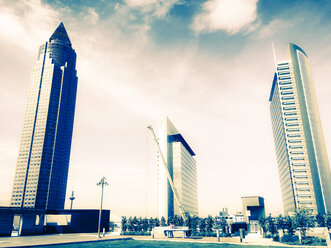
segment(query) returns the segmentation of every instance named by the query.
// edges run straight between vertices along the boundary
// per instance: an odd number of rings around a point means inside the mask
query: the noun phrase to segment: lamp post
[[[101,220],[102,209],[103,197],[104,186],[108,186],[109,185],[106,178],[104,177],[102,177],[100,181],[97,184],[97,186],[100,186],[101,184],[102,187],[101,202],[99,214],[98,230],[98,237],[101,238],[100,236]]]
[[[70,198],[69,196],[70,202],[71,200],[70,210],[72,210],[73,202],[75,199],[74,195],[74,191],[72,191],[72,194]]]

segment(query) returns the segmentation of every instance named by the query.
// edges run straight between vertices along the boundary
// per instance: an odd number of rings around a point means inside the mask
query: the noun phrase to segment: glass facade
[[[197,183],[197,175],[196,162],[194,158],[195,154],[175,127],[167,117],[165,122],[160,129],[159,140],[162,153],[167,163],[169,171],[177,191],[181,200],[183,210],[187,214],[198,216],[198,206]],[[167,218],[176,215],[180,216],[181,213],[177,204],[174,198],[174,194],[167,179],[161,160],[160,159],[158,166],[158,181],[159,203],[159,218],[163,217]]]
[[[14,182],[11,199],[11,206],[44,209],[63,209],[64,207],[68,170],[70,155],[77,86],[77,78],[75,66],[76,62],[76,54],[72,47],[68,36],[63,24],[61,23],[47,42],[39,48],[38,58],[37,62],[32,71],[31,81],[28,96],[23,128],[20,145]]]
[[[317,101],[313,83],[311,69],[307,55],[302,49],[293,44],[289,44],[288,53],[288,60],[279,62],[277,66],[269,99],[270,103],[270,109],[279,174],[283,201],[284,213],[287,214],[299,208],[303,207],[311,209],[315,213],[331,213],[331,178],[330,169],[317,105]]]

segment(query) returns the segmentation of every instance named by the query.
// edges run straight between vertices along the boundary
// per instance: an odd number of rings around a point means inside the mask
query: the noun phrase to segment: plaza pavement
[[[108,234],[102,238],[98,238],[97,233],[87,234],[64,234],[44,235],[32,236],[10,237],[0,237],[0,247],[8,248],[15,247],[46,246],[52,244],[86,243],[89,242],[102,242],[120,240],[141,240],[179,242],[186,242],[209,243],[218,243],[216,237],[204,237],[200,239],[184,238],[162,238],[152,239],[151,236],[126,236],[112,235]],[[234,244],[241,245],[257,245],[273,247],[273,246],[282,247],[310,247],[308,246],[299,246],[287,245],[267,239],[256,236],[248,236],[240,243],[239,237],[226,237],[220,238],[220,243]],[[324,248],[327,246],[314,246],[314,248]]]

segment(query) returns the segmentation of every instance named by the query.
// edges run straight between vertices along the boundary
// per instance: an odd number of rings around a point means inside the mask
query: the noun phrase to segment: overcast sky
[[[275,68],[271,43],[275,44],[277,59],[284,59],[288,42],[292,42],[305,49],[311,63],[322,123],[329,156],[331,151],[330,73],[331,67],[331,5],[330,1],[242,0],[164,0],[80,1],[0,0],[0,206],[9,203],[23,122],[31,71],[36,61],[39,46],[47,40],[62,20],[77,54],[78,92],[68,182],[66,207],[70,205],[68,198],[74,188],[76,196],[73,208],[99,208],[100,189],[95,185],[102,176],[107,177],[110,183],[105,192],[104,207],[110,209],[116,215],[155,216],[157,207],[155,163],[156,159],[156,148],[145,126],[151,124],[157,130],[165,116],[169,117],[197,155],[199,212],[201,216],[216,214],[222,207],[228,207],[231,212],[241,210],[241,196],[258,195],[264,197],[267,211],[276,214],[282,213],[282,202],[272,132],[268,100]]]

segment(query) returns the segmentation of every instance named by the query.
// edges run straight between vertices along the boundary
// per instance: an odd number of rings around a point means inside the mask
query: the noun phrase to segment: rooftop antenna
[[[276,54],[274,46],[274,42],[272,40],[272,47],[274,59],[275,65],[275,67],[277,67],[277,63]]]

